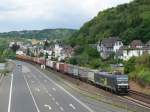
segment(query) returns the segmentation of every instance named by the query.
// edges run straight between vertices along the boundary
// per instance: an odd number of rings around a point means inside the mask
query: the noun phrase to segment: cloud
[[[96,16],[98,12],[108,8],[111,7],[124,3],[131,1],[129,0],[2,0],[0,6],[0,32],[5,31],[15,30],[30,29],[54,28],[62,27],[69,28],[79,28],[85,22]]]

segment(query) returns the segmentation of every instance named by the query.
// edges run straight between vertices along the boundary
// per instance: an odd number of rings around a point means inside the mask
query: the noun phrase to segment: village
[[[137,57],[141,56],[145,53],[146,53],[150,54],[150,41],[149,41],[145,44],[140,40],[134,40],[128,45],[124,45],[120,38],[118,37],[108,37],[110,38],[105,38],[97,43],[98,44],[93,44],[90,46],[94,48],[98,51],[101,58],[106,59],[113,55],[114,59],[119,59],[125,61],[129,60],[132,57]],[[16,54],[21,55],[27,55],[37,57],[41,57],[47,56],[47,58],[53,60],[62,62],[69,58],[71,58],[74,54],[76,47],[74,47],[74,48],[69,45],[66,45],[59,41],[54,41],[53,44],[48,44],[51,43],[51,42],[47,40],[43,40],[39,41],[35,40],[31,40],[31,43],[28,43],[26,44],[22,42],[11,42],[9,46],[10,47],[11,47],[15,44],[16,44],[20,47],[19,48],[16,52]]]

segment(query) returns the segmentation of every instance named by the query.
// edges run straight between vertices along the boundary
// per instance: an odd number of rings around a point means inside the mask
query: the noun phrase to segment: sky
[[[36,30],[54,28],[66,28],[79,29],[83,24],[91,19],[98,14],[98,12],[108,8],[114,7],[118,5],[119,4],[127,3],[131,1],[132,0],[0,0],[0,32],[16,31],[23,30]]]

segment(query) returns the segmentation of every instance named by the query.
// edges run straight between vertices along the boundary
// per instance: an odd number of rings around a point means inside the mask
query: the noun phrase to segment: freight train
[[[47,67],[62,73],[73,77],[78,78],[83,81],[85,81],[93,84],[110,90],[118,94],[128,94],[129,88],[128,79],[128,75],[124,75],[116,73],[111,73],[103,71],[94,70],[87,68],[81,67],[74,65],[58,62],[50,60],[47,59],[47,60],[40,58],[27,56],[21,55],[17,55],[16,57],[17,59],[26,61],[31,62],[38,64],[45,64],[46,66]]]

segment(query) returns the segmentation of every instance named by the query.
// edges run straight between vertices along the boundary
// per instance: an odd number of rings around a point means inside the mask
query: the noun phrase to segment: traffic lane
[[[63,91],[60,91],[60,89],[54,85],[50,83],[49,85],[49,81],[46,79],[45,78],[42,82],[41,80],[37,78],[39,76],[35,75],[37,76],[34,75],[33,77],[35,78],[36,77],[36,80],[42,85],[44,89],[48,94],[51,98],[52,96],[52,100],[55,101],[56,105],[60,106],[59,107],[62,111],[64,110],[66,112],[76,112],[74,111],[79,112],[85,112],[85,109],[84,110],[78,106],[74,100],[73,99],[73,102],[71,98],[67,98],[69,97],[65,95],[67,94],[59,94]],[[44,84],[45,83],[47,84]],[[87,112],[87,109],[86,111]]]
[[[40,83],[42,83],[44,87],[45,87],[49,94],[50,92],[51,96],[52,94],[53,96],[57,102],[61,105],[62,105],[62,106],[66,112],[76,112],[74,111],[79,112],[87,112],[88,110],[82,107],[82,105],[76,101],[71,97],[67,97],[69,96],[63,91],[59,88],[53,84],[51,84],[51,82],[46,79],[42,77],[40,77],[40,78],[37,76],[39,79],[38,79]]]
[[[34,76],[37,77],[41,83],[43,83],[46,88],[47,88],[50,93],[51,91],[51,89],[49,85],[51,85],[55,88],[58,88],[56,89],[60,91],[54,93],[55,99],[56,97],[59,102],[62,102],[60,103],[64,105],[62,106],[68,110],[68,112],[72,111],[75,112],[93,112],[93,110],[91,109],[78,99],[72,95],[62,87],[55,82],[51,79],[41,72],[36,68],[31,65],[28,65],[29,68],[32,69],[31,73],[36,75]],[[48,83],[45,86],[45,83],[41,82],[47,80]]]
[[[60,96],[59,94],[59,99],[57,95],[59,92],[60,91],[56,91],[57,86],[56,88],[54,85],[50,84],[48,84],[48,88],[49,87],[52,89],[48,89],[44,84],[45,83],[41,83],[43,82],[41,81],[37,78],[37,74],[36,77],[34,74],[33,76],[40,84],[40,86],[41,84],[43,88],[46,92],[52,99],[53,103],[54,101],[55,103],[59,108],[61,111],[70,112],[85,112],[85,109],[83,110],[82,108],[78,109],[76,107],[74,104],[75,103],[70,103],[74,101],[68,101],[73,99],[68,98],[70,99],[67,98],[69,97],[66,97],[65,99],[63,95]],[[48,82],[49,81],[45,79],[44,82]],[[58,92],[58,93],[53,93],[53,91]],[[39,91],[40,91],[39,87],[38,90]],[[58,90],[60,90],[59,87]],[[61,100],[62,101],[59,100],[60,98]],[[86,111],[87,112],[87,109]]]
[[[61,109],[59,108],[63,108],[58,105],[56,105],[56,103],[52,95],[51,97],[46,90],[32,74],[32,73],[29,74],[27,76],[27,74],[24,76],[26,81],[27,81],[28,84],[30,88],[34,98],[37,105],[38,110],[41,112],[47,112],[51,111],[56,112],[60,112]]]
[[[20,68],[16,67],[13,73],[13,80],[12,93],[11,108],[10,106],[11,112],[37,112],[37,109],[36,108],[33,100],[27,86],[22,73]]]
[[[80,94],[81,95],[77,94],[74,90],[73,92],[75,96],[76,96],[84,102],[87,102],[85,103],[91,106],[89,107],[93,107],[96,111],[97,112],[115,112],[113,111],[118,112],[124,112],[128,111],[126,109],[122,109],[106,103],[98,101],[96,101],[90,98],[86,98],[85,100],[85,97],[84,97]],[[54,87],[50,87],[49,89],[49,84],[47,83],[49,83],[47,79],[41,79],[42,82],[46,84],[45,85],[51,93],[52,94],[56,97],[56,100],[61,97],[61,101],[57,100],[61,103],[63,103],[63,101],[67,98],[62,96],[64,95],[59,94],[55,94],[57,93],[61,93],[62,92],[58,89]],[[67,101],[68,103],[64,103],[67,104],[67,107],[69,103],[69,107],[68,109],[70,109],[71,112],[73,108],[73,111],[77,106],[73,104],[75,103],[71,103],[72,101],[68,102],[70,100],[68,99]],[[41,76],[40,78],[42,78]]]
[[[7,96],[9,96],[11,81],[11,74],[7,74],[9,75],[5,76],[0,84],[0,112],[7,112],[8,111],[9,97]]]

